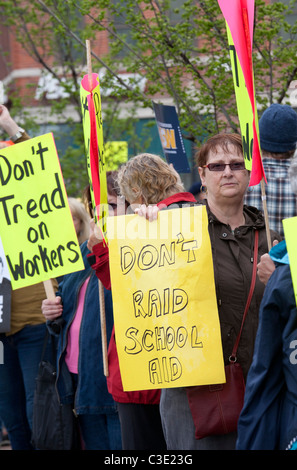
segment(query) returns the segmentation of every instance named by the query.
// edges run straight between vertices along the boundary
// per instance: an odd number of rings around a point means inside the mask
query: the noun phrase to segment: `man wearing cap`
[[[296,195],[292,191],[288,175],[289,168],[296,149],[297,137],[297,114],[289,105],[273,104],[264,111],[259,121],[260,147],[261,147],[263,164],[267,181],[267,185],[265,185],[266,200],[270,229],[277,231],[282,236],[284,236],[282,221],[283,219],[295,216],[297,212],[297,200]],[[245,200],[245,203],[263,210],[261,190],[260,185],[249,187]]]

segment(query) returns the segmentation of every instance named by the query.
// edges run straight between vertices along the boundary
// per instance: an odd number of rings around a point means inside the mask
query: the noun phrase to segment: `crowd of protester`
[[[42,283],[11,291],[11,330],[0,334],[0,338],[5,350],[5,361],[0,366],[0,415],[3,431],[13,450],[34,449],[31,437],[35,383],[46,331],[56,336],[55,326],[58,320],[61,329],[57,341],[57,391],[61,402],[71,402],[78,418],[80,439],[78,448],[86,450],[209,450],[294,449],[297,436],[297,423],[295,416],[297,405],[296,361],[290,360],[293,342],[297,342],[296,301],[281,220],[297,215],[297,165],[294,157],[297,140],[297,114],[290,106],[275,104],[266,109],[259,122],[260,144],[263,151],[263,164],[267,179],[267,197],[269,229],[266,225],[258,187],[249,187],[250,173],[245,166],[241,135],[224,132],[210,137],[197,149],[195,156],[199,181],[187,192],[178,173],[159,156],[144,152],[131,158],[116,171],[107,173],[108,202],[111,215],[116,216],[133,212],[150,220],[156,220],[160,211],[202,205],[206,208],[209,235],[213,260],[215,290],[219,317],[224,364],[228,364],[237,335],[241,331],[237,360],[242,368],[245,385],[245,400],[236,431],[206,436],[198,440],[186,387],[179,387],[127,392],[123,390],[114,325],[112,295],[116,287],[112,285],[109,262],[109,249],[95,223],[89,185],[82,194],[68,200],[85,268],[51,281],[56,295],[54,300],[46,298]],[[5,106],[0,105],[0,126],[15,146],[31,137],[16,123]],[[103,283],[108,347],[108,377],[104,372],[102,350],[102,333],[100,321],[99,283]],[[253,293],[242,332],[241,324],[255,264],[258,270]],[[257,233],[257,259],[251,258]]]

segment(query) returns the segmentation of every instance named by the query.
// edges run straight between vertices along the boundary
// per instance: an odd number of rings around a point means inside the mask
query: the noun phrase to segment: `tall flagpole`
[[[271,240],[269,224],[268,212],[267,208],[266,197],[265,181],[262,175],[260,184],[261,186],[261,194],[265,223],[268,249],[270,252],[271,246]],[[252,57],[252,51],[249,31],[248,12],[246,7],[242,7],[243,19],[244,28],[246,40],[248,56],[250,63],[250,69],[253,70]],[[254,95],[254,121],[255,119],[256,108],[255,97],[255,93]],[[254,126],[256,132],[256,122]],[[260,152],[261,159],[262,159],[261,150]],[[254,143],[255,141],[255,135],[254,137]],[[259,147],[260,150],[260,144]]]
[[[106,325],[105,305],[104,288],[102,282],[98,279],[99,296],[100,314],[101,333],[102,343],[103,365],[104,374],[106,377],[109,376],[108,363],[107,340]],[[86,40],[87,63],[88,75],[89,79],[90,91],[92,90],[92,75],[91,56],[91,52],[90,41]]]

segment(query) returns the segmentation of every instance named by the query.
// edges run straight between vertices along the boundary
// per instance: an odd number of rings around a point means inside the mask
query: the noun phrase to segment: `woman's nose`
[[[223,174],[229,176],[229,175],[233,175],[233,172],[228,164],[227,163],[223,171]]]

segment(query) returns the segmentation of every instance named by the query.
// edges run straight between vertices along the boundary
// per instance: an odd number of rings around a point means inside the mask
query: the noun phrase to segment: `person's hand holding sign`
[[[160,210],[158,206],[155,205],[151,206],[152,205],[147,206],[144,204],[143,204],[139,206],[141,207],[135,209],[135,213],[146,218],[146,219],[150,221],[157,220],[159,210]]]
[[[42,308],[42,313],[46,319],[48,321],[52,321],[61,316],[63,311],[63,307],[61,301],[61,297],[57,296],[54,300],[48,299],[43,300],[41,310]]]
[[[90,233],[88,241],[87,246],[90,251],[92,251],[92,248],[97,244],[103,242],[103,237],[100,229],[93,219],[90,222]]]
[[[271,275],[274,271],[276,268],[274,261],[273,261],[268,253],[265,253],[265,254],[261,256],[260,261],[257,265],[257,273],[260,280],[262,282],[266,285]],[[274,240],[273,245],[274,246],[278,245],[278,240]]]

